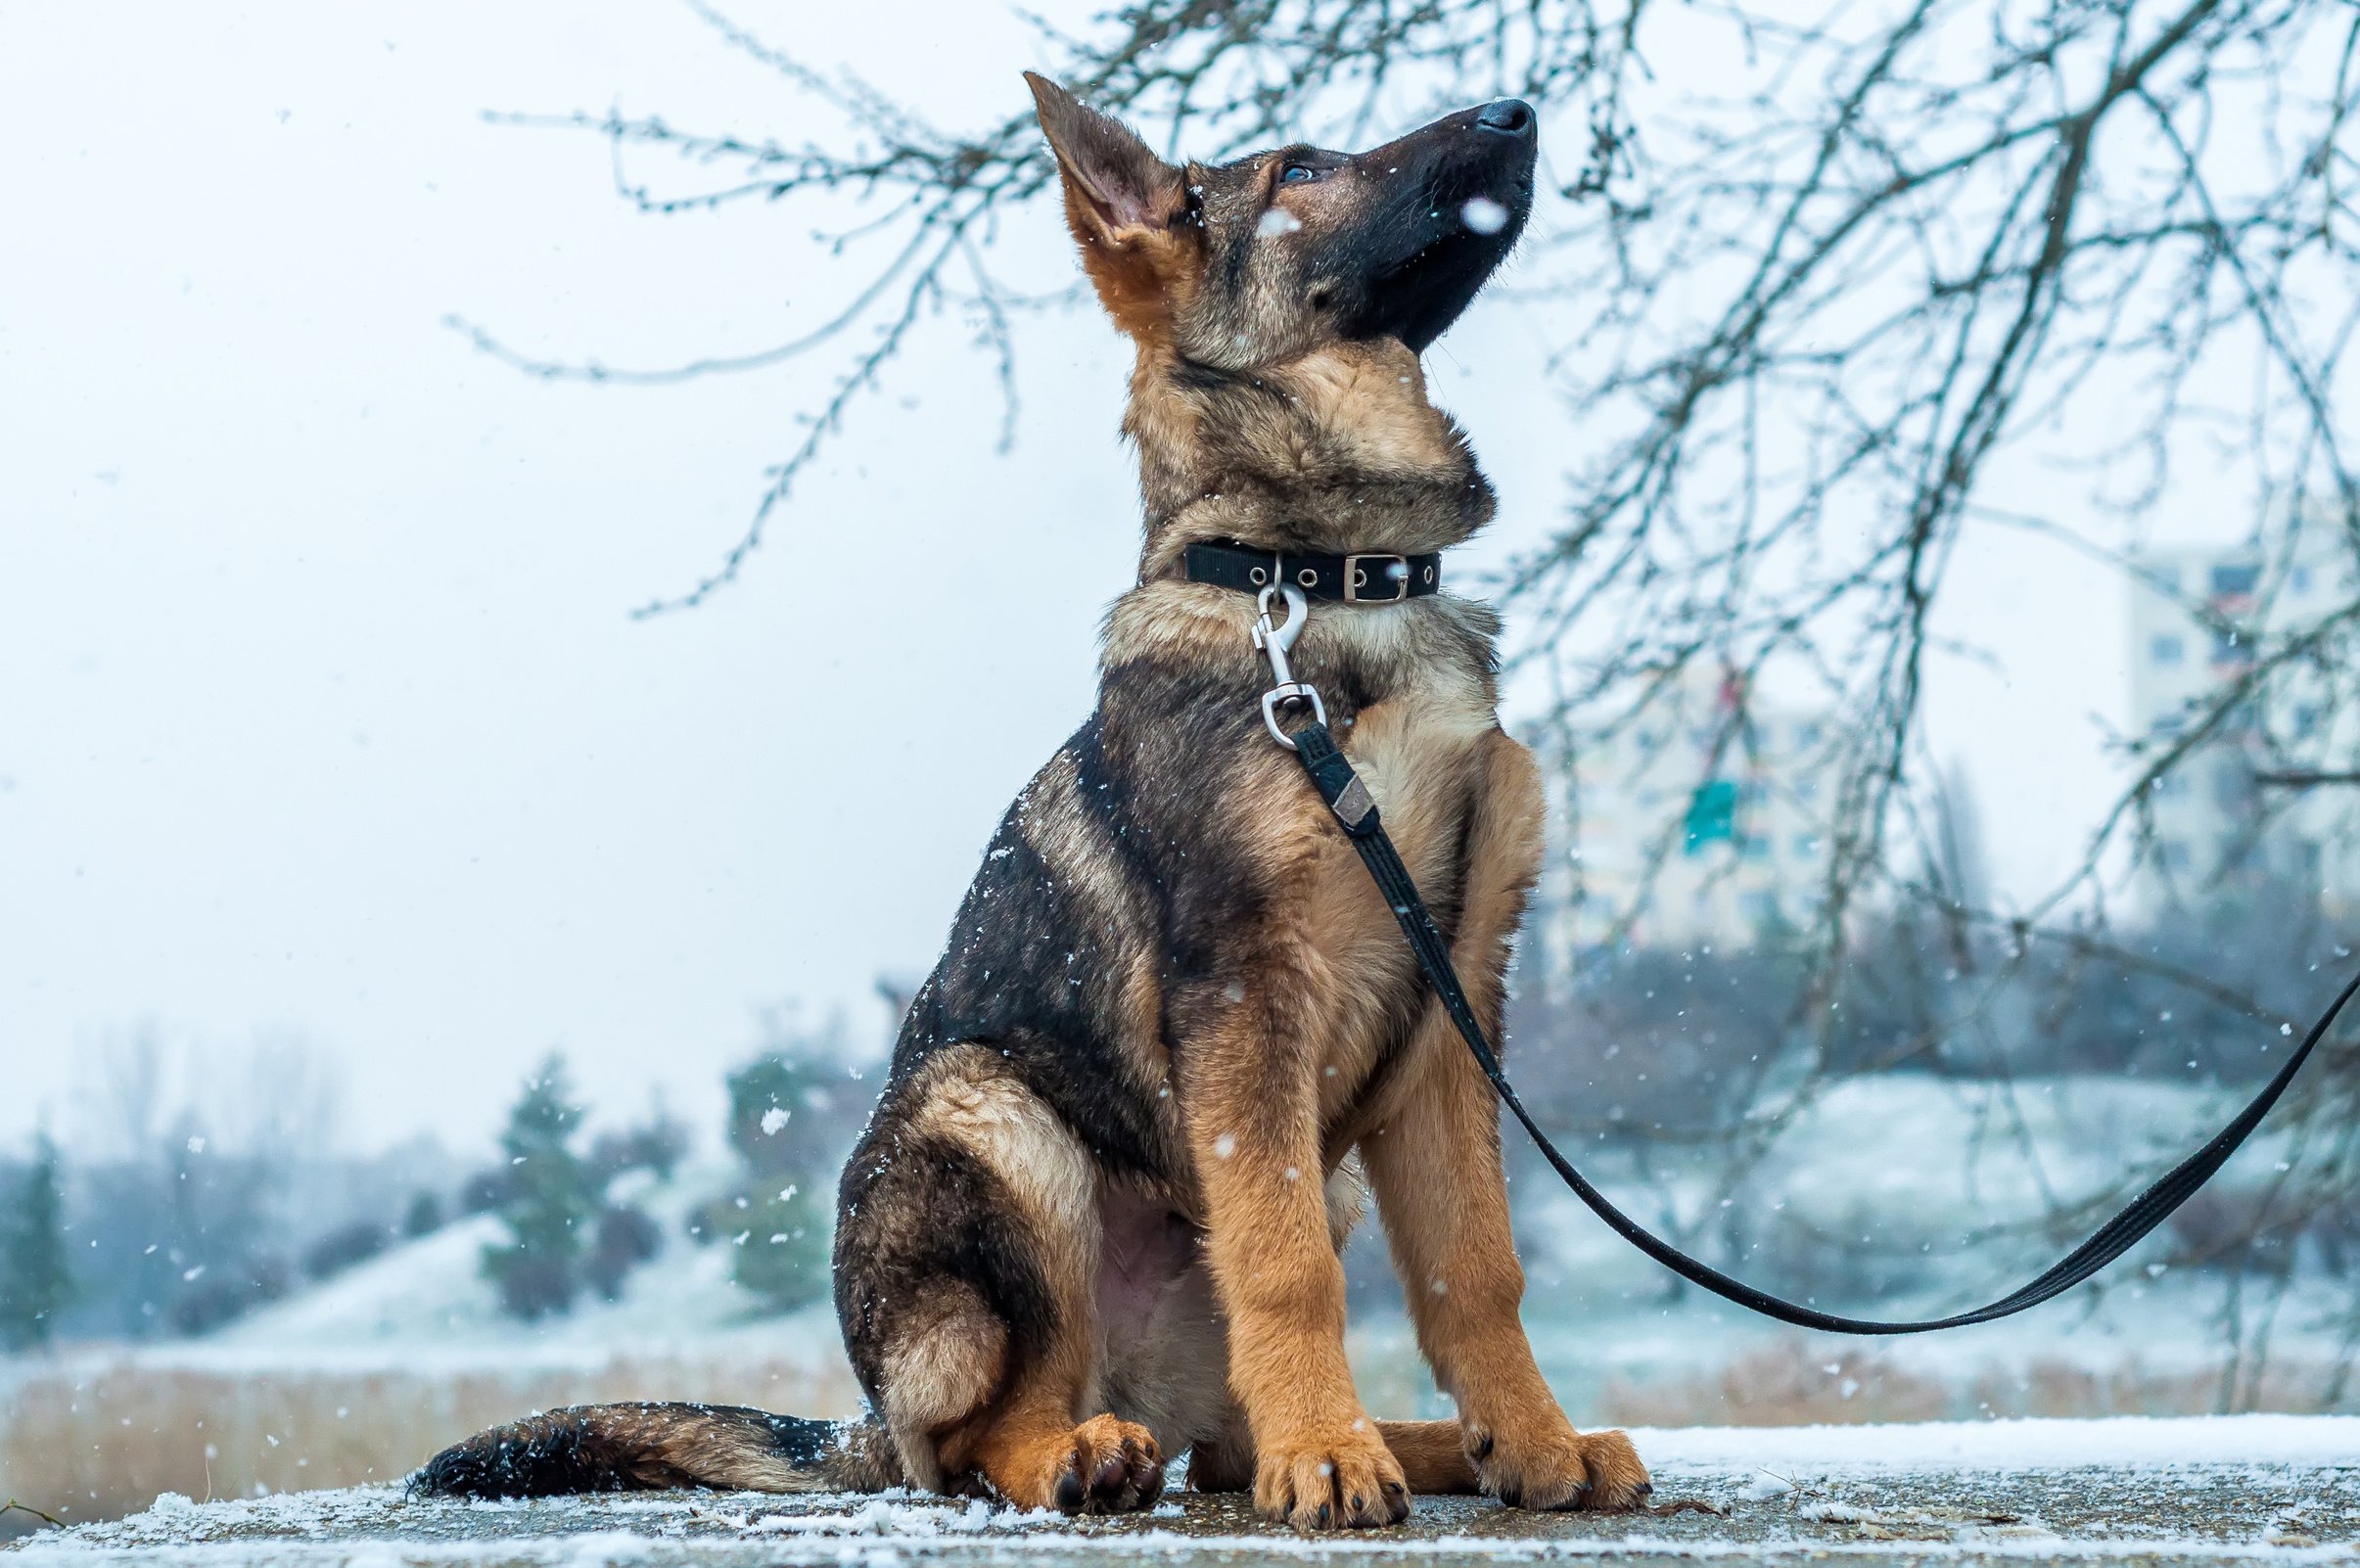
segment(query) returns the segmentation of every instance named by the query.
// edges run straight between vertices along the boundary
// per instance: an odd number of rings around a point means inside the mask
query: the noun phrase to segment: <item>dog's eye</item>
[[[1309,182],[1319,178],[1321,171],[1310,165],[1299,163],[1290,163],[1282,169],[1279,181],[1283,184],[1289,184]]]

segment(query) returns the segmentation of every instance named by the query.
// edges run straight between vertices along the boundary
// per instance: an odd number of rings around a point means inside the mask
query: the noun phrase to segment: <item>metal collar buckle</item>
[[[1392,603],[1406,600],[1410,594],[1410,569],[1408,557],[1400,554],[1347,554],[1343,560],[1343,597],[1347,603]],[[1365,594],[1361,590],[1368,576],[1368,570],[1362,563],[1391,563],[1379,569],[1384,578],[1392,583],[1394,591],[1389,594]]]

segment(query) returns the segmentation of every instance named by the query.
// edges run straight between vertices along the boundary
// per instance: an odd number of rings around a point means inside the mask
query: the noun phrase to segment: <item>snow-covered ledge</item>
[[[1421,1499],[1410,1524],[1394,1532],[1316,1540],[1259,1526],[1241,1499],[1178,1496],[1144,1517],[1084,1522],[923,1497],[813,1498],[672,1494],[489,1504],[412,1500],[392,1486],[207,1502],[168,1495],[135,1517],[30,1537],[0,1552],[8,1568],[96,1568],[113,1563],[192,1568],[252,1564],[277,1568],[488,1568],[511,1563],[563,1568],[768,1568],[785,1563],[1227,1563],[1284,1558],[1365,1557],[1424,1564],[1567,1557],[1594,1564],[1705,1557],[1795,1562],[1810,1557],[1972,1563],[2055,1560],[2165,1563],[2360,1561],[2360,1417],[2251,1416],[2205,1418],[2004,1421],[1967,1424],[1636,1431],[1671,1511],[1641,1517],[1536,1516],[1476,1499]]]

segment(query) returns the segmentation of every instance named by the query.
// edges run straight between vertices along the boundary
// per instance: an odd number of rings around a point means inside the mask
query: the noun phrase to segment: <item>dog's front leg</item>
[[[1301,975],[1266,975],[1226,986],[1217,1019],[1180,1050],[1182,1114],[1204,1200],[1209,1262],[1229,1325],[1230,1383],[1246,1414],[1255,1453],[1255,1499],[1264,1516],[1311,1529],[1392,1524],[1407,1516],[1410,1494],[1402,1471],[1359,1402],[1344,1354],[1344,1275],[1329,1228],[1317,1120],[1316,1059]]]
[[[1649,1491],[1648,1475],[1622,1433],[1577,1434],[1537,1368],[1519,1314],[1524,1278],[1515,1251],[1502,1162],[1498,1107],[1492,1089],[1438,1002],[1430,1002],[1379,1123],[1360,1145],[1420,1344],[1440,1385],[1458,1405],[1465,1451],[1483,1490],[1512,1504],[1541,1508],[1625,1509],[1637,1505]],[[1538,865],[1543,809],[1537,768],[1523,746],[1495,734],[1468,833],[1467,895],[1451,955],[1478,1019],[1494,1041],[1499,1040],[1507,948]]]
[[[1499,1127],[1489,1085],[1455,1037],[1432,1041],[1384,1125],[1360,1144],[1421,1347],[1441,1387],[1457,1401],[1465,1453],[1483,1490],[1511,1504],[1534,1508],[1628,1509],[1644,1499],[1648,1475],[1623,1433],[1578,1434],[1541,1376],[1518,1314],[1525,1279],[1516,1258],[1500,1159]]]

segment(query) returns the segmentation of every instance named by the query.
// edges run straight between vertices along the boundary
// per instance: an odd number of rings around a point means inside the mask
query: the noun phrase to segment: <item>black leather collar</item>
[[[1232,542],[1201,542],[1189,545],[1184,553],[1187,579],[1251,592],[1278,583],[1297,587],[1308,599],[1379,606],[1439,592],[1441,553],[1405,555],[1387,553],[1317,554],[1281,553]]]

